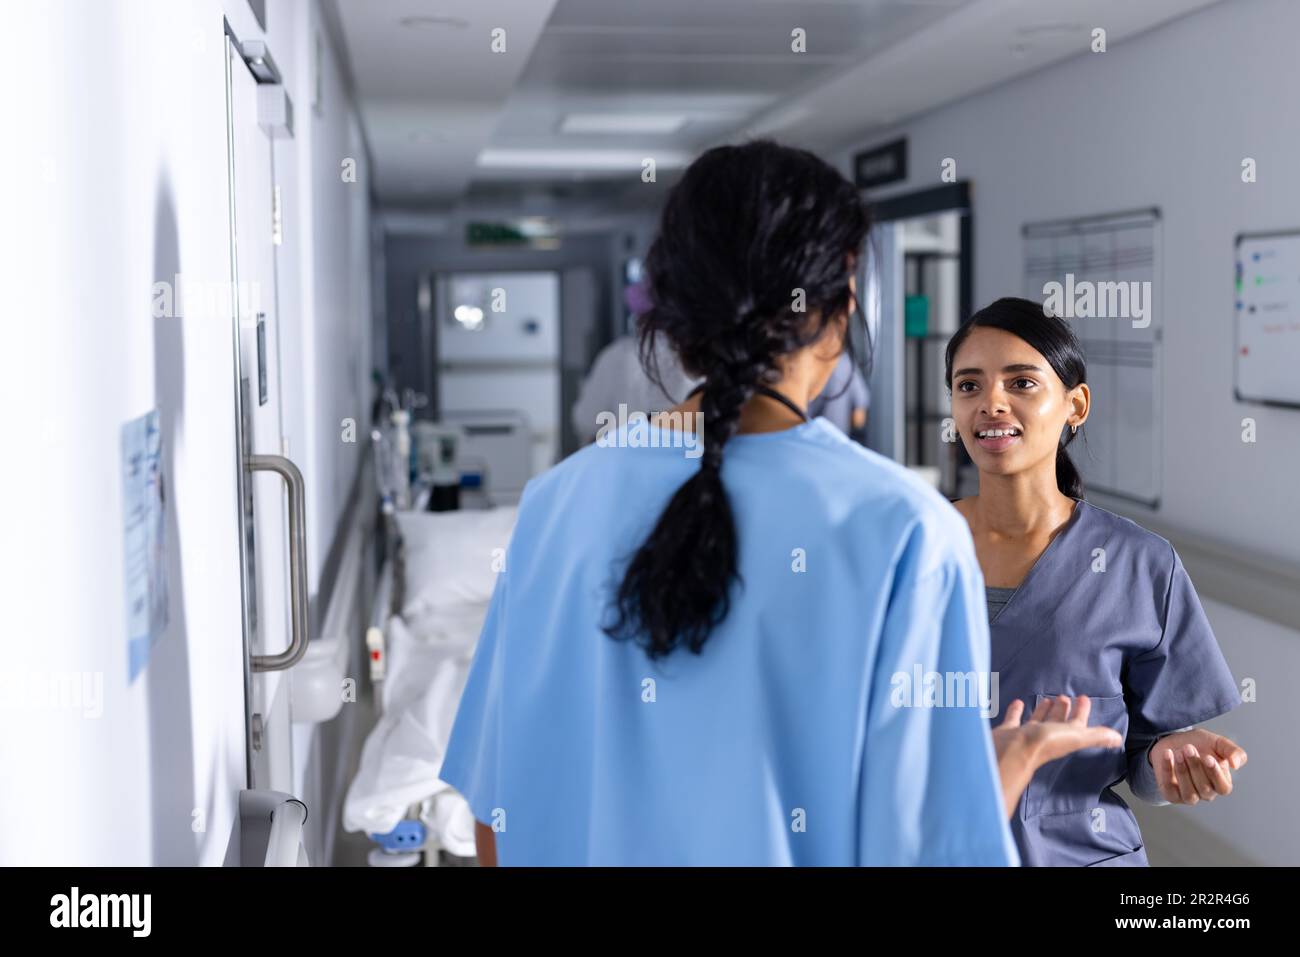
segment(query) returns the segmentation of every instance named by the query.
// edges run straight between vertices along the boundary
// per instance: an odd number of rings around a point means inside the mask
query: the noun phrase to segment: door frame
[[[879,322],[877,341],[872,341],[868,380],[871,384],[871,412],[868,424],[868,446],[904,465],[906,458],[906,396],[904,392],[906,347],[901,310],[904,295],[905,277],[901,253],[895,240],[890,239],[879,264],[880,276],[860,276],[864,288],[878,288],[892,300],[888,310],[898,312],[894,323]],[[911,219],[945,213],[958,213],[960,242],[958,319],[959,327],[969,321],[974,309],[974,216],[971,183],[968,179],[912,191],[876,200],[864,195],[873,229]],[[964,448],[958,448],[959,459],[965,455]],[[881,365],[873,361],[877,356],[884,360]],[[887,310],[882,300],[882,313]]]

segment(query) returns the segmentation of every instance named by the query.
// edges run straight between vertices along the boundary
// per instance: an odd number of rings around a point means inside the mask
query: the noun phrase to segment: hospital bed
[[[341,813],[344,830],[365,832],[376,844],[368,859],[373,866],[408,866],[440,863],[443,850],[454,864],[475,856],[473,815],[463,797],[437,777],[496,578],[515,519],[515,505],[442,512],[389,509],[384,518],[387,558],[379,577],[366,647],[379,716],[363,745],[359,767],[348,788]],[[425,499],[417,494],[412,504],[418,507]]]

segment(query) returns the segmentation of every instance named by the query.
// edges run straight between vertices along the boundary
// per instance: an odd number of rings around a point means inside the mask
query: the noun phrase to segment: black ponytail
[[[983,327],[1003,330],[1020,338],[1043,356],[1068,391],[1086,382],[1086,365],[1082,346],[1070,326],[1057,316],[1045,313],[1041,304],[1022,298],[1004,297],[975,313],[948,341],[945,356],[945,379],[951,392],[954,358],[960,346],[975,328]],[[1082,479],[1067,450],[1075,438],[1075,432],[1067,426],[1058,444],[1055,467],[1058,489],[1069,498],[1082,499],[1085,491]]]
[[[1056,458],[1056,474],[1058,489],[1065,495],[1071,498],[1080,499],[1084,498],[1084,487],[1082,479],[1066,448],[1074,438],[1074,433],[1068,433],[1058,447]]]
[[[867,211],[856,189],[835,169],[807,151],[760,141],[708,150],[688,168],[667,199],[656,238],[645,260],[645,274],[652,307],[639,317],[641,358],[649,377],[660,383],[654,358],[656,336],[665,335],[687,373],[705,381],[701,401],[703,432],[699,470],[675,492],[650,534],[629,561],[614,599],[614,622],[604,629],[611,638],[638,640],[652,660],[670,654],[680,643],[698,654],[711,633],[729,614],[732,585],[740,582],[737,528],[722,478],[724,448],[738,428],[741,410],[759,387],[779,380],[779,359],[817,341],[833,322],[851,313],[854,306],[849,281],[868,228]],[[802,290],[802,309],[795,310],[796,290]],[[845,349],[853,350],[846,326]]]

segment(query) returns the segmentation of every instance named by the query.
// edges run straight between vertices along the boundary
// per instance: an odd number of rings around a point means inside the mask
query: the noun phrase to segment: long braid
[[[866,236],[869,219],[857,190],[834,169],[807,151],[761,141],[712,149],[694,162],[671,192],[645,264],[651,307],[639,317],[642,360],[653,382],[659,380],[653,350],[657,335],[666,336],[686,372],[705,381],[701,402],[703,442],[698,470],[675,491],[650,533],[629,560],[617,589],[608,636],[640,642],[652,659],[664,657],[680,644],[699,654],[713,629],[728,616],[733,586],[740,584],[738,531],[722,476],[725,448],[738,429],[742,411],[760,385],[772,385],[781,359],[816,341],[851,308],[850,267]],[[805,294],[806,308],[794,309],[791,296],[796,287]]]

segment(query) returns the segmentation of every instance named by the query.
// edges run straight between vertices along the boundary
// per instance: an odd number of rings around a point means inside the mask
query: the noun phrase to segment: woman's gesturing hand
[[[1170,803],[1190,805],[1231,793],[1233,785],[1232,771],[1241,768],[1247,761],[1247,752],[1229,738],[1200,728],[1171,734],[1158,739],[1149,751],[1149,759],[1163,798]]]
[[[1021,795],[1037,768],[1048,762],[1085,748],[1120,748],[1125,741],[1116,730],[1103,726],[1089,727],[1087,723],[1091,708],[1090,700],[1085,694],[1073,699],[1063,695],[1040,703],[1027,722],[1021,723],[1025,705],[1017,698],[1007,706],[1003,722],[992,731],[1008,817],[1013,815]]]

